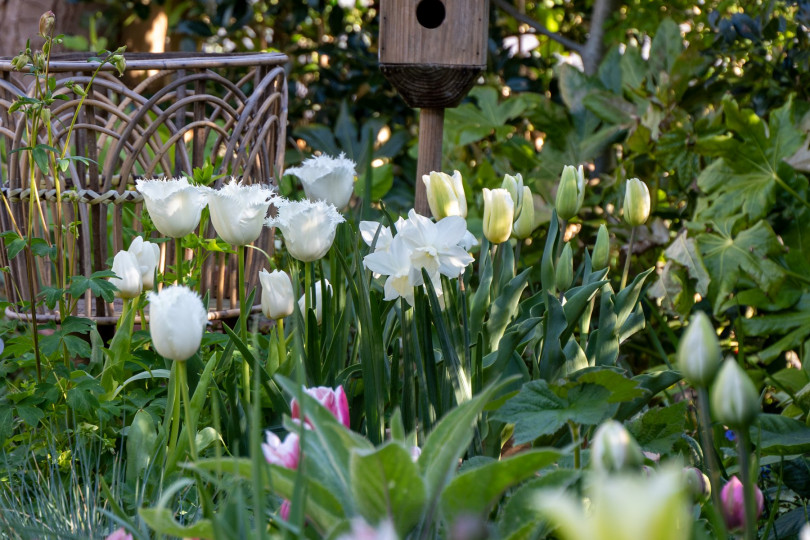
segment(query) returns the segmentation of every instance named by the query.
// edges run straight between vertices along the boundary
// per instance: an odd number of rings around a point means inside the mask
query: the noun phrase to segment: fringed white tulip
[[[194,231],[199,223],[202,210],[206,206],[207,199],[205,189],[190,184],[185,177],[175,179],[153,179],[136,181],[136,189],[143,196],[145,205],[154,225],[162,235],[173,238],[181,238]]]
[[[288,169],[285,174],[293,175],[301,180],[306,196],[311,201],[323,201],[334,206],[338,209],[342,210],[349,204],[354,188],[356,173],[355,169],[356,164],[342,153],[336,158],[325,155],[310,158],[302,162],[300,167]]]
[[[218,190],[208,189],[208,203],[212,222],[217,233],[223,240],[234,246],[244,246],[256,240],[260,234],[270,205],[275,197],[273,190],[258,184],[245,185],[233,179]]]
[[[269,227],[276,227],[281,231],[288,253],[294,258],[303,262],[312,262],[324,257],[331,247],[334,241],[337,225],[345,221],[343,217],[334,206],[321,201],[313,202],[306,200],[300,201],[285,201],[279,204],[277,217],[267,219],[265,224]]]

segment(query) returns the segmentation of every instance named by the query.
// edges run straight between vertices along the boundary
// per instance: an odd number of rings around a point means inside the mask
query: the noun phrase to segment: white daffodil
[[[412,209],[409,213],[409,217],[398,231],[397,236],[401,236],[404,242],[411,252],[411,284],[415,286],[423,284],[421,271],[424,267],[431,276],[437,272],[450,278],[457,278],[474,259],[464,248],[459,245],[465,239],[467,231],[466,222],[463,218],[456,216],[449,216],[435,223],[428,218],[418,214]]]
[[[300,201],[284,201],[279,204],[277,217],[267,219],[265,224],[269,227],[277,227],[282,233],[287,250],[292,257],[303,262],[311,262],[324,257],[331,247],[335,237],[337,225],[345,220],[335,207],[322,201],[312,202],[308,200]]]
[[[260,234],[270,205],[276,197],[271,189],[258,184],[245,185],[232,178],[230,182],[224,185],[218,190],[208,189],[208,203],[212,222],[217,233],[225,242],[235,246],[244,246],[256,240]]]
[[[300,167],[288,169],[285,174],[293,175],[301,180],[307,198],[311,201],[323,201],[341,210],[347,206],[353,193],[356,174],[355,168],[356,164],[342,153],[336,158],[325,155],[310,158],[302,162]]]
[[[394,300],[402,296],[412,306],[414,302],[414,286],[412,252],[402,235],[398,234],[392,241],[387,251],[376,251],[364,257],[364,266],[379,276],[387,276],[384,286],[384,300]],[[442,295],[441,280],[439,272],[433,271],[430,277],[437,295]],[[422,277],[419,272],[420,283]]]
[[[181,238],[194,231],[199,224],[201,213],[207,202],[206,189],[191,185],[185,177],[174,179],[162,179],[136,180],[136,190],[142,194],[146,208],[155,226],[162,235],[173,238]]]
[[[185,361],[196,353],[200,345],[207,321],[207,314],[199,295],[184,286],[170,286],[157,293],[148,293],[150,313],[150,332],[153,344],[158,353],[168,359],[176,361]]]
[[[383,251],[388,251],[393,240],[393,236],[390,227],[384,226],[380,223],[373,221],[361,221],[359,224],[359,229],[362,238],[366,244],[370,247],[374,246],[374,252]],[[376,235],[376,244],[375,242]]]

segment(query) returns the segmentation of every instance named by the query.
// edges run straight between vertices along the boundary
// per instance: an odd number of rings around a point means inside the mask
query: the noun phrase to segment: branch
[[[604,52],[604,27],[607,19],[613,11],[614,0],[596,0],[594,4],[591,16],[590,31],[586,43],[581,52],[585,74],[593,75],[596,71],[603,58]]]
[[[586,47],[581,44],[549,30],[539,22],[532,18],[522,13],[505,0],[490,0],[493,4],[517,20],[531,27],[541,34],[557,42],[566,48],[575,52],[582,54]]]

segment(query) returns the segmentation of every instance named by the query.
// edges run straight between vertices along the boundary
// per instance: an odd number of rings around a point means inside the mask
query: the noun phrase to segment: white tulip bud
[[[319,325],[322,322],[323,306],[323,297],[321,283],[321,279],[314,284],[315,291],[314,300],[314,306],[312,306],[315,310],[316,318]],[[299,298],[298,302],[299,308],[306,318],[305,308],[306,310],[306,293]],[[324,285],[331,295],[332,287],[328,280],[323,280]]]
[[[281,271],[276,270],[269,272],[263,269],[259,274],[260,281],[262,289],[261,300],[262,311],[265,316],[271,319],[275,320],[284,318],[292,314],[294,307],[294,298],[292,284],[288,275]]]
[[[680,370],[687,382],[696,387],[708,387],[713,380],[720,366],[722,359],[722,354],[715,331],[707,315],[702,312],[697,312],[692,318],[688,327],[680,341],[678,348],[678,362]]]
[[[126,299],[138,297],[143,290],[143,284],[139,267],[138,262],[133,254],[127,251],[122,250],[116,254],[113,261],[112,270],[118,277],[114,277],[109,278],[109,282],[117,287],[116,296]]]
[[[157,293],[148,293],[150,313],[150,333],[155,350],[164,357],[176,361],[185,361],[196,353],[200,346],[201,341],[207,322],[207,313],[199,296],[188,288],[184,286],[170,286]]]
[[[513,176],[506,173],[502,182],[501,188],[506,189],[509,193],[513,200],[514,206],[514,217],[518,218],[522,209],[524,190],[524,186],[522,176],[519,172]]]
[[[583,203],[585,186],[584,170],[581,164],[577,169],[569,165],[564,167],[560,182],[558,187],[555,206],[559,217],[563,220],[568,221],[577,215]]]
[[[534,200],[530,188],[524,185],[521,200],[521,205],[519,213],[513,227],[513,236],[518,239],[524,239],[529,237],[534,229],[534,222],[535,218],[534,209]]]
[[[722,365],[711,390],[711,408],[716,420],[734,429],[748,429],[760,411],[759,395],[752,381],[734,358],[727,358]]]
[[[155,271],[160,259],[160,249],[158,245],[152,242],[144,241],[142,237],[138,236],[131,242],[128,252],[134,256],[137,262],[143,285],[143,290],[151,290],[154,286]]]

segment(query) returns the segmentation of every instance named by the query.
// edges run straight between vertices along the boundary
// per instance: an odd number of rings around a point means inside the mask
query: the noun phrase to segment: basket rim
[[[206,319],[210,322],[238,317],[240,314],[240,307],[221,310],[213,310],[209,308]],[[13,306],[7,306],[4,311],[7,318],[24,322],[31,322],[31,315],[28,311],[23,312],[13,309]],[[114,325],[119,321],[120,315],[114,316],[99,316],[86,317],[99,325]],[[58,323],[60,318],[57,310],[49,313],[37,313],[37,320],[41,322],[53,321]],[[251,314],[261,313],[261,304],[252,305],[249,311]],[[135,315],[134,321],[137,325],[141,323],[141,319],[140,315]],[[148,323],[150,319],[148,314],[144,314],[144,318]]]
[[[283,66],[289,59],[286,54],[275,52],[206,53],[198,52],[166,52],[164,53],[124,53],[126,64],[125,71],[140,70],[161,70],[200,69],[257,66]],[[98,66],[100,62],[87,60],[95,53],[64,53],[52,55],[49,67],[50,72],[93,72]],[[13,71],[12,64],[13,57],[0,57],[0,71],[5,72]],[[103,71],[115,71],[115,67],[106,63],[102,68]]]

